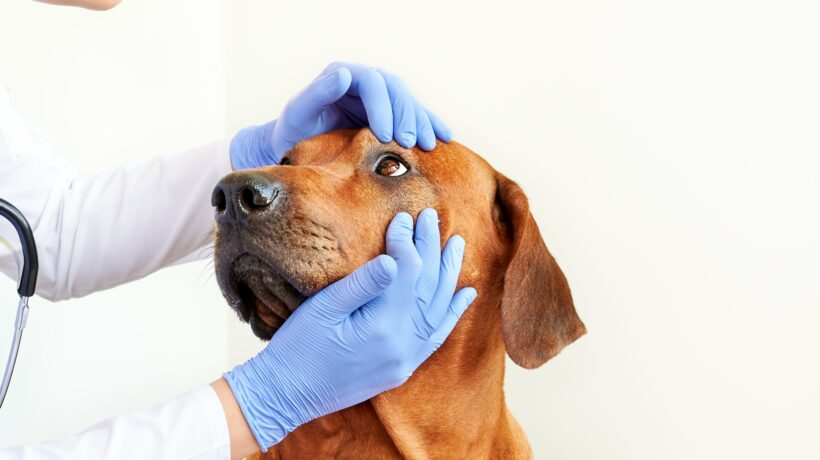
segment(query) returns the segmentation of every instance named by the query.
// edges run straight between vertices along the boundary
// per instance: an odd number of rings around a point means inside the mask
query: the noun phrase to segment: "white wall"
[[[266,119],[329,62],[340,58],[386,67],[403,76],[419,96],[453,126],[457,139],[478,151],[527,190],[547,242],[567,274],[589,334],[538,371],[524,371],[511,364],[507,384],[508,401],[532,442],[537,458],[586,459],[817,458],[820,371],[816,364],[820,341],[820,215],[820,84],[820,4],[812,1],[609,1],[483,2],[418,0],[411,2],[360,1],[275,2],[247,1],[226,3],[228,127],[234,129]],[[232,359],[241,359],[258,346],[245,327],[234,334]]]
[[[20,109],[53,136],[57,147],[87,169],[201,142],[223,131],[222,114],[227,113],[227,132],[274,117],[288,98],[333,59],[353,60],[386,67],[403,76],[418,95],[452,125],[457,137],[525,187],[548,244],[567,274],[589,334],[537,372],[508,367],[507,398],[540,458],[582,459],[733,458],[818,459],[819,372],[816,363],[820,340],[820,243],[820,173],[820,63],[818,59],[820,5],[811,1],[668,1],[468,2],[464,1],[230,2],[216,3],[199,0],[127,0],[115,11],[103,14],[55,9],[21,0],[2,4],[0,18],[0,72]],[[104,416],[160,400],[212,378],[231,364],[246,359],[261,344],[230,317],[212,281],[202,282],[200,265],[167,270],[138,283],[67,304],[50,305],[36,298],[11,394],[0,414],[0,445],[71,432]],[[13,306],[12,283],[1,281],[3,306]]]
[[[218,1],[188,0],[133,0],[106,14],[60,8],[22,0],[1,2],[0,17],[0,75],[19,111],[51,136],[55,149],[87,171],[187,148],[224,135],[224,60],[222,3]],[[162,401],[181,392],[211,382],[224,371],[227,310],[205,264],[194,264],[167,270],[139,282],[85,298],[54,305],[34,297],[11,390],[0,414],[0,446],[73,433],[108,416]],[[5,279],[0,280],[0,310],[8,316],[14,305],[14,284]],[[4,347],[12,324],[4,320],[0,337]]]

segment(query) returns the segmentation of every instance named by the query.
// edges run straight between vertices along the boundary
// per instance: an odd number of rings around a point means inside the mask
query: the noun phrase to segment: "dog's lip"
[[[296,289],[292,283],[281,272],[259,257],[248,253],[242,253],[231,262],[229,273],[229,285],[234,298],[233,307],[242,319],[250,324],[253,331],[258,337],[269,340],[272,336],[304,299],[306,296]]]

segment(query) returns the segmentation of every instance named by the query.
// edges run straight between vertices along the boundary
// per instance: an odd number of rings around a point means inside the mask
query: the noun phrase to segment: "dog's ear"
[[[501,306],[502,330],[507,352],[513,361],[523,367],[531,369],[541,365],[585,333],[586,329],[575,310],[569,286],[564,275],[545,245],[535,221],[529,210],[528,201],[523,191],[516,183],[498,173],[496,201],[494,213],[497,223],[510,242],[509,260],[504,280]]]

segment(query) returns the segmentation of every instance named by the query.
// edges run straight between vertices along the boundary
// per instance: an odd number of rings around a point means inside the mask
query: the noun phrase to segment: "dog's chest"
[[[356,460],[379,459],[403,459],[369,401],[338,412],[327,415],[301,426],[291,433],[279,444],[270,449],[268,453],[260,457],[267,460],[318,459],[347,459]]]

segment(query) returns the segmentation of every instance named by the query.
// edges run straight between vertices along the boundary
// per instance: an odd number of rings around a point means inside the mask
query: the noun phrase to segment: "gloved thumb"
[[[312,82],[301,94],[299,104],[308,111],[320,111],[325,107],[338,101],[349,90],[352,80],[352,73],[346,68],[342,67],[329,73],[322,75]],[[306,114],[308,116],[316,116],[312,113]]]
[[[351,274],[323,289],[308,300],[312,313],[320,318],[334,322],[341,322],[356,310],[378,296],[391,284],[397,273],[397,266],[394,259],[386,255],[380,255],[360,267]]]

